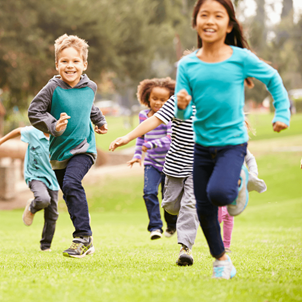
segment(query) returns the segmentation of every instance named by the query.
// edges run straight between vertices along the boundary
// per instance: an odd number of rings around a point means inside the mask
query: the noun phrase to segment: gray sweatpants
[[[54,191],[49,189],[42,181],[37,180],[33,180],[29,182],[29,189],[34,193],[34,198],[31,203],[29,210],[34,214],[40,210],[44,209],[44,225],[42,233],[42,238],[40,242],[40,246],[42,250],[50,248],[52,240],[54,235],[56,224],[58,217],[58,212],[57,208],[58,200],[58,191]]]
[[[176,225],[178,240],[178,244],[183,244],[192,249],[194,244],[199,224],[196,207],[196,202],[193,189],[193,178],[192,173],[189,177],[183,178],[177,178],[169,176],[166,176],[165,182],[164,195],[164,199],[161,205],[167,212],[173,215],[178,215],[177,223]]]

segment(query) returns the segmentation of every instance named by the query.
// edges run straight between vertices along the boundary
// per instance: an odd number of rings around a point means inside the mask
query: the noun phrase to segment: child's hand
[[[289,127],[285,124],[285,123],[277,121],[278,122],[273,123],[273,130],[276,132],[280,132],[280,131],[285,129]]]
[[[132,169],[133,164],[137,162],[138,162],[141,167],[141,159],[135,158],[133,158],[133,159],[127,162],[127,165],[131,167]]]
[[[107,124],[105,124],[99,128],[97,127],[99,126],[95,126],[95,132],[99,134],[106,134],[108,132],[108,128]]]
[[[186,108],[189,104],[192,98],[184,88],[177,93],[177,104],[178,108],[182,110],[186,109]]]
[[[109,151],[113,151],[117,148],[124,145],[128,144],[130,140],[127,136],[122,136],[124,137],[120,137],[116,139],[112,142],[111,143],[109,147]]]
[[[60,115],[60,119],[57,121],[56,126],[55,128],[57,132],[61,131],[66,129],[68,123],[68,119],[70,119],[70,115],[69,117],[66,113],[61,113]]]
[[[143,152],[147,152],[148,148],[146,146],[142,146],[142,150]]]

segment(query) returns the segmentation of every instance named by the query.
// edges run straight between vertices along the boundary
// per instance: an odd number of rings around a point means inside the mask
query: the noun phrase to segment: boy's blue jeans
[[[152,231],[158,229],[162,231],[163,224],[161,219],[159,202],[158,197],[158,188],[161,183],[161,187],[162,199],[164,198],[163,193],[165,179],[165,175],[152,166],[146,164],[144,174],[144,194],[143,198],[144,198],[149,218],[148,231]],[[172,229],[176,229],[177,215],[172,215],[164,211],[164,218],[167,223],[167,227]]]
[[[63,197],[65,201],[72,221],[75,228],[73,235],[75,237],[91,236],[92,232],[90,227],[89,218],[88,205],[84,188],[82,186],[82,180],[92,166],[93,162],[90,156],[85,154],[79,154],[74,156],[69,160],[67,165],[65,169],[55,170],[54,171],[56,175],[58,182],[63,193]]]
[[[207,241],[212,257],[219,258],[225,253],[224,245],[221,236],[220,225],[218,221],[218,207],[229,205],[237,198],[238,192],[238,182],[244,159],[246,155],[247,143],[238,145],[219,147],[204,147],[195,143],[193,176],[194,184],[194,191],[197,203],[197,211],[200,224]]]

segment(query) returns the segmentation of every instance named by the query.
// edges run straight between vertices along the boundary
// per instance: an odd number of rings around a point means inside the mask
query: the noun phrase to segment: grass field
[[[286,141],[285,147],[289,147],[302,139],[302,116],[298,115],[293,118],[289,133],[274,134],[271,129],[269,116],[259,116],[257,122],[257,158],[259,174],[267,183],[268,191],[262,194],[251,192],[249,206],[240,216],[236,217],[232,241],[232,260],[237,270],[237,276],[231,280],[215,280],[211,278],[213,260],[210,256],[201,230],[199,230],[193,252],[195,261],[193,267],[179,267],[175,265],[179,250],[176,237],[154,241],[150,241],[147,229],[147,215],[142,198],[143,179],[139,177],[117,177],[109,176],[97,185],[85,185],[89,200],[96,251],[93,256],[88,256],[81,260],[62,257],[62,251],[70,246],[73,229],[64,203],[60,200],[60,214],[51,253],[39,252],[39,242],[43,220],[42,212],[36,215],[34,223],[31,227],[23,226],[21,218],[23,210],[5,211],[0,212],[0,237],[2,241],[0,248],[0,301],[67,301],[101,301],[120,302],[124,301],[163,302],[193,301],[220,302],[275,302],[302,301],[302,225],[302,170],[298,169],[302,152],[265,152],[275,140]]]

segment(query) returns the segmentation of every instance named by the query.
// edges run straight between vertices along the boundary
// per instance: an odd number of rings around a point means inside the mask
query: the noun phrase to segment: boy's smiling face
[[[85,63],[83,60],[82,54],[78,50],[73,47],[68,47],[63,50],[59,53],[57,62],[56,63],[56,69],[59,73],[63,81],[70,85],[72,87],[76,86],[80,80],[83,70],[84,72],[87,68],[87,60]]]

